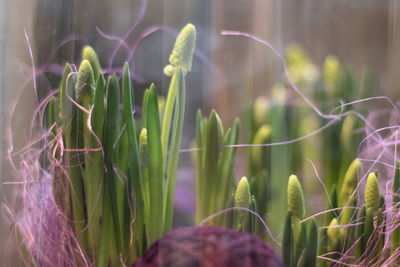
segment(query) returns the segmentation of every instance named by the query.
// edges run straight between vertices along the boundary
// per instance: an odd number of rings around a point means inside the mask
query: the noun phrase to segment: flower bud
[[[195,49],[196,37],[196,31],[195,26],[191,24],[187,24],[181,31],[177,37],[173,49],[169,58],[170,65],[169,65],[163,70],[167,75],[172,73],[172,68],[168,66],[176,67],[180,67],[186,72],[191,71],[191,67],[193,54]]]
[[[302,188],[300,183],[296,175],[291,175],[289,178],[287,190],[287,205],[288,210],[292,215],[292,216],[296,217],[301,220],[305,215],[305,207],[304,196]]]

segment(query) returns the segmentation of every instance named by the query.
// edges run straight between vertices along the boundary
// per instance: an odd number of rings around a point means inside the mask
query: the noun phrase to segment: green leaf
[[[122,76],[122,123],[126,128],[128,147],[128,172],[129,174],[127,182],[127,201],[125,204],[130,214],[127,219],[127,223],[136,218],[135,232],[139,241],[138,243],[141,244],[144,237],[144,231],[140,228],[143,223],[144,212],[144,208],[143,192],[144,188],[141,170],[140,167],[140,154],[137,140],[136,125],[133,113],[134,109],[133,105],[134,101],[133,96],[133,90],[130,75],[130,71],[128,63],[125,63]],[[129,227],[129,222],[128,224],[124,227]],[[133,210],[135,206],[136,210]]]
[[[229,202],[230,195],[232,191],[230,190],[234,190],[235,177],[234,173],[236,152],[237,148],[231,146],[237,144],[239,139],[239,125],[240,123],[238,119],[235,119],[232,129],[228,129],[225,135],[224,145],[220,159],[219,166],[220,173],[220,177],[217,181],[217,188],[221,188],[221,192],[217,193],[217,199],[216,203],[217,209],[221,210],[228,206]]]
[[[304,254],[307,243],[307,238],[306,225],[303,221],[303,223],[300,223],[300,231],[297,240],[295,240],[296,247],[295,250],[295,265],[296,267],[299,263],[300,262],[304,262]]]
[[[327,228],[324,228],[320,230],[318,240],[319,240],[318,245],[318,255],[321,256],[327,253],[328,240],[327,233]],[[317,258],[317,266],[322,267],[329,266],[327,260],[319,258]]]
[[[366,211],[365,204],[360,211],[359,211],[357,220],[360,224],[356,226],[356,237],[355,235],[356,240],[358,240],[356,245],[355,252],[356,258],[360,258],[363,253],[364,253],[365,249],[366,242],[364,240],[364,231],[366,219]]]
[[[317,226],[315,220],[312,220],[309,224],[308,230],[307,243],[304,255],[305,261],[305,265],[303,266],[310,266],[308,267],[316,266],[317,255],[318,241],[318,231]]]
[[[203,194],[202,204],[204,210],[200,211],[201,213],[201,219],[214,213],[217,211],[216,204],[216,194],[220,192],[220,188],[217,187],[219,177],[219,161],[223,146],[224,143],[223,138],[224,136],[221,121],[217,113],[212,109],[207,124],[205,136],[205,150],[203,154],[203,162],[202,171],[204,176],[202,177],[203,181],[201,185],[201,194]],[[207,195],[204,193],[207,192]]]
[[[149,238],[149,243],[154,242],[162,233],[164,219],[163,216],[163,194],[164,196],[163,187],[164,181],[163,177],[164,164],[162,156],[159,113],[157,95],[155,86],[152,84],[149,89],[148,94],[148,98],[145,109],[146,109],[146,113],[145,124],[147,129],[149,156],[150,201],[151,205],[150,216],[150,222],[147,222]]]
[[[397,163],[396,166],[395,175],[393,178],[393,215],[397,214],[400,210],[400,163]],[[392,223],[394,228],[395,228],[393,232],[392,231],[391,242],[391,248],[390,250],[392,256],[395,252],[400,246],[400,227],[397,226],[400,224],[400,219],[394,219]],[[398,260],[397,263],[400,263],[400,260]]]
[[[112,222],[112,225],[108,225],[106,229],[108,233],[104,233],[108,240],[104,241],[111,247],[113,246],[113,237],[116,241],[115,248],[118,253],[122,252],[123,246],[123,239],[120,224],[121,216],[118,211],[120,210],[117,203],[117,188],[121,183],[115,173],[114,167],[116,167],[118,163],[119,151],[117,143],[120,132],[120,125],[121,121],[119,103],[120,105],[120,90],[114,73],[108,80],[107,87],[107,101],[106,116],[104,126],[104,158],[106,170],[104,181],[104,204],[103,220],[108,222]],[[104,219],[107,215],[111,217],[111,219]],[[115,258],[118,255],[114,255]]]
[[[373,220],[374,214],[373,216],[374,212],[373,208],[367,208],[366,211],[365,223],[364,228],[364,236],[363,238],[365,246],[365,250],[368,246],[368,242],[374,230]]]
[[[84,178],[86,194],[86,206],[88,218],[88,239],[91,252],[99,250],[100,226],[102,212],[104,176],[104,164],[102,151],[92,151],[85,153],[85,167]],[[91,125],[92,131],[87,126],[89,122],[87,114],[84,114],[84,131],[85,135],[84,140],[85,148],[90,149],[97,149],[102,146],[105,111],[105,102],[104,104],[105,90],[104,78],[101,74],[97,80],[94,98],[94,105],[90,121]]]
[[[97,136],[97,137],[102,143],[103,139],[103,133],[105,114],[105,99],[106,95],[105,88],[106,86],[104,76],[100,73],[96,82],[96,87],[94,99],[94,104],[91,122],[92,127],[94,132]]]
[[[70,166],[68,169],[68,175],[71,185],[70,197],[72,206],[72,216],[71,221],[79,243],[84,249],[88,248],[87,238],[85,229],[87,220],[86,216],[83,180],[81,169],[82,163],[81,155],[75,151],[67,151],[64,158],[66,162],[66,166]],[[83,145],[81,139],[82,130],[80,126],[81,117],[81,111],[78,110],[75,105],[71,105],[71,120],[67,120],[67,117],[63,123],[64,127],[64,137],[66,148],[72,150],[81,149]],[[66,93],[71,99],[75,100],[75,96],[74,92],[75,88],[75,76],[70,76],[66,82]],[[67,105],[63,105],[63,109],[62,116],[67,115]]]
[[[63,124],[71,118],[72,114],[72,103],[68,97],[73,97],[73,91],[70,90],[74,87],[74,83],[73,79],[74,75],[71,75],[72,70],[70,65],[67,63],[65,66],[64,70],[59,87],[59,91],[58,95],[59,105],[58,112],[59,110],[59,117],[61,121]],[[68,89],[69,87],[70,91]]]
[[[288,212],[286,218],[284,226],[283,238],[282,249],[282,255],[283,261],[285,266],[292,266],[291,263],[293,242],[292,223],[292,217],[291,213]]]
[[[184,74],[182,69],[178,67],[173,76],[178,75],[178,79],[177,85],[178,89],[177,93],[174,108],[175,106],[172,134],[171,139],[170,152],[167,164],[167,170],[166,185],[164,199],[164,217],[165,223],[164,228],[164,232],[170,231],[172,227],[173,217],[174,197],[175,193],[176,175],[179,162],[180,148],[181,141],[183,128],[184,117],[185,111],[185,85]]]
[[[196,188],[195,186],[196,194],[196,217],[195,219],[197,224],[202,218],[200,216],[200,210],[203,210],[202,203],[203,198],[201,193],[202,185],[204,182],[202,178],[203,177],[202,168],[203,164],[204,144],[203,139],[204,141],[204,122],[201,110],[199,109],[196,114],[196,133],[195,148],[198,150],[195,152],[196,170]]]

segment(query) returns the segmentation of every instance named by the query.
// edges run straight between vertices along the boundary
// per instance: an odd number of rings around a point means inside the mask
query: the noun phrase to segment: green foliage
[[[234,169],[235,165],[236,148],[231,146],[237,144],[239,132],[239,121],[235,120],[232,127],[224,133],[224,131],[221,120],[216,112],[212,110],[208,119],[203,119],[200,111],[198,112],[196,122],[197,128],[196,143],[196,147],[202,149],[197,151],[196,156],[197,173],[196,182],[196,197],[197,201],[196,216],[196,222],[199,222],[205,218],[230,206],[235,183]],[[225,217],[216,220],[221,225],[230,225]]]
[[[51,100],[47,109],[47,127],[53,127],[55,136],[60,133],[67,151],[63,154],[63,160],[66,167],[65,179],[69,179],[70,183],[68,197],[61,197],[63,185],[54,182],[54,194],[74,230],[79,246],[91,262],[96,266],[120,266],[128,264],[143,253],[152,242],[172,227],[173,204],[176,175],[179,159],[180,142],[182,134],[185,102],[185,88],[184,73],[190,70],[191,59],[195,44],[195,30],[193,24],[180,35],[186,35],[186,44],[180,46],[182,57],[176,50],[173,58],[181,58],[175,62],[163,118],[157,105],[159,98],[154,84],[144,94],[141,122],[142,128],[138,128],[138,119],[133,116],[133,86],[130,75],[129,65],[125,63],[120,81],[115,74],[108,75],[106,83],[96,52],[88,45],[82,49],[82,60],[77,74],[73,73],[70,65],[66,64],[60,83],[57,106],[55,98]],[[76,101],[80,106],[75,105],[71,98]]]
[[[285,83],[273,87],[271,97],[259,97],[245,115],[245,137],[251,145],[247,152],[246,174],[237,184],[235,170],[236,156],[239,139],[239,119],[233,120],[231,128],[225,129],[221,119],[214,109],[206,119],[200,109],[196,116],[195,160],[196,164],[196,210],[195,219],[197,223],[230,207],[241,207],[257,213],[269,223],[274,233],[280,236],[283,221],[282,254],[286,266],[331,266],[330,260],[341,260],[345,264],[378,264],[389,255],[396,255],[400,244],[398,214],[400,202],[400,177],[398,168],[393,179],[392,215],[388,216],[387,204],[379,191],[379,182],[375,172],[368,175],[364,195],[365,206],[358,204],[361,161],[356,158],[360,135],[355,131],[358,127],[357,116],[347,116],[325,131],[315,142],[323,148],[322,158],[309,149],[313,142],[303,140],[295,144],[266,147],[268,143],[278,143],[309,134],[311,130],[320,128],[326,123],[304,108],[288,105],[293,97],[287,93]],[[60,135],[66,149],[61,162],[68,167],[60,182],[52,183],[55,200],[67,217],[80,248],[94,266],[122,266],[130,264],[163,234],[172,230],[174,218],[174,199],[185,111],[185,75],[191,70],[197,30],[189,23],[178,36],[164,71],[171,79],[165,102],[161,101],[154,83],[144,92],[141,116],[134,115],[134,91],[128,63],[124,64],[121,79],[114,74],[104,76],[98,57],[92,47],[84,47],[78,72],[74,73],[70,65],[66,64],[60,83],[58,96],[51,99],[46,109],[45,127],[52,128],[52,136]],[[332,99],[347,101],[358,95],[352,70],[331,55],[325,60],[322,78],[318,68],[299,46],[292,46],[286,54],[289,77],[299,85],[316,89],[312,93],[320,102]],[[250,211],[236,210],[207,220],[207,224],[214,224],[258,234],[267,240],[257,219]],[[320,168],[331,202],[321,200],[321,206],[335,210],[320,213],[325,215],[306,218],[306,197],[315,193],[315,183],[310,180]],[[389,229],[391,234],[390,253],[386,251],[384,234]],[[304,158],[321,162],[321,166],[311,170]],[[295,174],[287,178],[291,172],[301,173],[302,183]],[[307,214],[316,212],[315,208],[309,205]]]

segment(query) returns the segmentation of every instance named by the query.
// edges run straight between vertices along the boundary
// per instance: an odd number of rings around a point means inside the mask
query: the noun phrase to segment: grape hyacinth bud
[[[253,114],[254,120],[257,126],[261,126],[262,124],[266,123],[266,121],[269,109],[270,109],[270,105],[269,100],[268,98],[264,96],[259,96],[261,97],[257,97],[254,103],[253,108]]]
[[[338,222],[336,218],[333,218],[329,225],[328,230],[327,228],[328,244],[328,250],[331,251],[335,251],[336,249],[337,244],[342,234],[343,234],[342,229],[343,228],[338,227]]]
[[[342,208],[343,207],[348,203],[349,199],[352,195],[357,186],[358,176],[357,178],[358,170],[359,170],[361,166],[361,162],[359,159],[355,159],[350,165],[348,169],[345,174],[339,195],[339,204]]]
[[[85,59],[89,61],[93,71],[95,81],[96,81],[101,71],[101,68],[99,60],[97,55],[94,49],[90,46],[85,46],[82,51],[82,60],[86,60]]]
[[[253,144],[263,144],[268,142],[266,141],[270,138],[272,130],[270,126],[265,124],[264,123],[257,131],[253,139]],[[251,147],[251,157],[255,164],[255,167],[260,168],[262,168],[263,162],[263,151],[265,151],[265,147],[259,146],[255,146]]]
[[[78,71],[76,87],[75,88],[76,99],[79,101],[83,101],[85,99],[91,99],[94,95],[94,77],[92,68],[89,61],[84,59],[81,63]]]
[[[237,188],[234,199],[235,199],[235,206],[238,207],[249,208],[250,200],[251,197],[250,188],[247,177],[242,177],[239,182]]]
[[[330,91],[334,89],[337,82],[339,78],[340,64],[339,60],[334,56],[327,56],[324,62],[323,69],[323,76],[324,82],[326,89]]]
[[[289,211],[292,215],[292,216],[297,218],[301,220],[305,215],[305,204],[303,191],[300,183],[296,175],[291,175],[289,178],[287,189],[287,203],[288,213]]]
[[[374,212],[378,211],[380,203],[379,183],[376,174],[372,171],[368,176],[368,177],[365,189],[365,193],[364,197],[366,208],[371,208]]]
[[[196,38],[196,30],[194,24],[187,24],[181,31],[177,37],[174,45],[173,49],[169,58],[170,65],[167,65],[164,69],[164,73],[168,76],[172,76],[173,70],[174,72],[175,67],[181,67],[185,73],[191,71],[192,59],[195,48]]]

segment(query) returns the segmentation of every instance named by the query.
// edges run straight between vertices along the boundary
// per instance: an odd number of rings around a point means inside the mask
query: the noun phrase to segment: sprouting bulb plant
[[[168,76],[172,76],[173,73],[176,67],[181,67],[185,73],[190,72],[191,70],[193,54],[195,49],[196,37],[196,30],[193,24],[187,24],[181,31],[176,39],[173,49],[169,58],[170,65],[167,65],[164,69],[164,73]]]
[[[380,204],[380,200],[379,185],[377,177],[375,173],[371,172],[368,176],[368,177],[365,189],[365,193],[364,197],[365,203],[367,209],[371,208],[372,209],[374,213],[378,211]]]
[[[300,220],[305,216],[305,204],[303,191],[300,183],[296,175],[291,175],[289,178],[287,189],[287,208],[289,213],[294,217]]]

